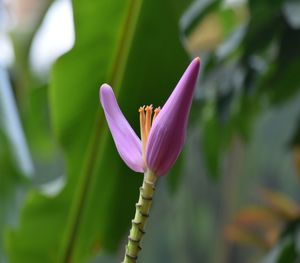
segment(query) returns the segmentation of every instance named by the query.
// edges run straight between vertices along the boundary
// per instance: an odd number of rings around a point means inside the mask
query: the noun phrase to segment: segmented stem
[[[125,256],[123,262],[124,263],[137,263],[138,254],[141,249],[140,243],[142,238],[145,233],[144,229],[150,210],[152,202],[153,195],[155,190],[155,184],[157,177],[151,171],[147,171],[144,176],[143,186],[140,189],[140,193],[138,202],[136,205],[136,210],[134,219],[132,221],[132,225],[128,239],[128,243],[126,246]]]

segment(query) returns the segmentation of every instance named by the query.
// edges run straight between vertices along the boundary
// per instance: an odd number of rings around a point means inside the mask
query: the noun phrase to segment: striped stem
[[[132,225],[128,239],[128,243],[127,243],[125,255],[123,263],[137,263],[138,254],[141,249],[140,243],[142,238],[145,233],[144,229],[147,219],[149,216],[149,212],[151,207],[153,195],[155,190],[155,183],[157,178],[152,171],[146,171],[142,187],[140,189],[140,193],[138,202],[136,205],[136,210],[134,219],[132,221]]]

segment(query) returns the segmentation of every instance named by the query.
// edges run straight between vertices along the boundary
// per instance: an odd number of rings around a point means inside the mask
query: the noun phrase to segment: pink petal
[[[142,156],[141,142],[140,140],[123,115],[117,103],[115,96],[111,87],[107,84],[103,84],[100,89],[99,96],[100,94],[100,101],[104,110],[105,116],[110,130],[118,152],[120,156],[127,165],[128,167],[137,172],[144,172],[144,164]]]
[[[148,168],[159,176],[165,175],[172,167],[179,155],[183,147],[185,138],[189,113],[200,67],[200,58],[195,58],[186,70],[176,87],[165,104],[155,120],[151,128],[149,137],[146,148],[146,159]]]

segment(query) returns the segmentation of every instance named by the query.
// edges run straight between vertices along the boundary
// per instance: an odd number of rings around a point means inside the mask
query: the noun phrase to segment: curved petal
[[[147,165],[157,176],[165,175],[174,164],[182,149],[184,143],[189,113],[200,67],[200,59],[196,58],[191,63],[182,76],[176,87],[159,113],[151,128],[146,148],[146,157]]]
[[[107,84],[103,84],[100,89],[99,95],[101,104],[104,110],[105,116],[110,130],[118,152],[120,156],[127,165],[128,167],[137,172],[144,172],[144,164],[142,156],[141,142],[140,140],[125,118],[120,109],[117,103],[115,96],[111,87]]]

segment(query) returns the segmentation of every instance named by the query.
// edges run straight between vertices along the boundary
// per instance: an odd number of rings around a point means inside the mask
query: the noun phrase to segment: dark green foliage
[[[203,75],[200,85],[204,90],[210,90],[210,96],[203,95],[201,101],[208,106],[203,107],[213,107],[212,114],[205,117],[202,123],[202,132],[203,154],[206,160],[207,167],[213,179],[219,176],[219,165],[222,154],[234,136],[239,136],[246,141],[251,138],[251,130],[257,115],[268,105],[274,106],[279,104],[288,103],[289,99],[298,93],[300,86],[299,62],[300,58],[300,32],[298,27],[291,23],[291,16],[296,16],[292,12],[286,13],[286,6],[292,1],[259,1],[251,0],[249,4],[249,22],[243,24],[244,28],[241,28],[239,23],[231,25],[226,31],[224,41],[219,47],[229,44],[230,48],[220,56],[220,48],[208,54],[204,62]],[[198,15],[200,23],[209,14],[219,14],[223,7],[218,5],[218,1],[210,1],[209,8],[203,8]],[[191,22],[191,28],[195,24]]]

